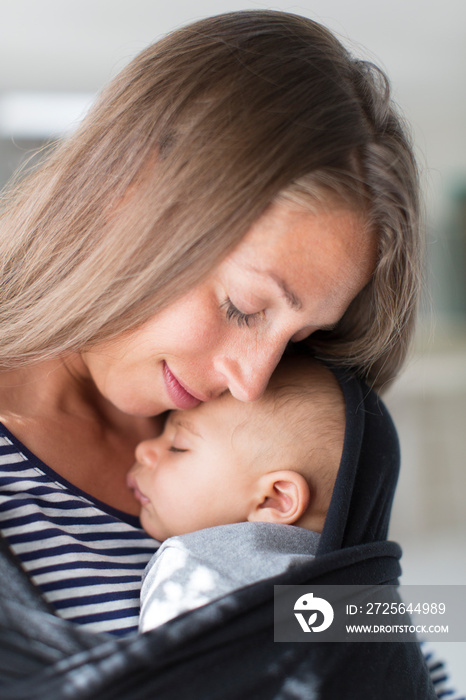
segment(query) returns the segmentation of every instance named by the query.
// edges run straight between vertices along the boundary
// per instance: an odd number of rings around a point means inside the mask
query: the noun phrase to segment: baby
[[[276,370],[263,397],[255,403],[241,403],[228,393],[188,411],[171,411],[161,436],[138,444],[135,463],[128,476],[128,484],[141,504],[140,522],[149,535],[164,542],[147,567],[142,586],[140,629],[145,631],[188,609],[201,605],[234,589],[282,573],[315,553],[330,501],[342,454],[345,425],[345,408],[342,393],[336,378],[329,369],[308,357],[289,356],[283,359]]]

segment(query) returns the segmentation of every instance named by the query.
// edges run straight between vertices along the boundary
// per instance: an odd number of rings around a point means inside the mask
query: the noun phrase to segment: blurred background
[[[466,117],[466,3],[462,0],[393,0],[388,4],[367,0],[304,0],[299,3],[242,2],[237,0],[113,0],[0,0],[0,187],[23,160],[44,143],[72,129],[103,86],[141,49],[171,30],[196,19],[222,12],[254,8],[283,10],[311,17],[332,29],[353,52],[380,65],[390,76],[395,100],[412,126],[423,180],[427,242],[426,290],[415,348],[406,370],[385,396],[398,428],[402,447],[402,468],[390,535],[404,547],[403,583],[466,584]],[[437,651],[447,659],[456,685],[466,692],[465,643],[434,644]]]

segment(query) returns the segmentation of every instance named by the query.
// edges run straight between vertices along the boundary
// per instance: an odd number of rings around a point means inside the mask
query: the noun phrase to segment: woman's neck
[[[58,358],[18,369],[0,372],[0,419],[8,429],[38,457],[61,476],[90,495],[116,508],[134,514],[139,513],[139,506],[126,486],[126,473],[134,461],[134,450],[138,442],[158,434],[161,429],[161,420],[129,416],[122,413],[100,395],[79,356]]]

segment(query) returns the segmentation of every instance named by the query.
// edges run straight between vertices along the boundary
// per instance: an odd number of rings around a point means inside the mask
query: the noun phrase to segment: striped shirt
[[[138,518],[109,507],[70,484],[37,458],[0,423],[0,528],[11,549],[19,558],[33,581],[41,590],[45,598],[61,617],[83,625],[89,630],[124,636],[138,630],[140,584],[143,570],[160,543],[147,536],[140,526]]]

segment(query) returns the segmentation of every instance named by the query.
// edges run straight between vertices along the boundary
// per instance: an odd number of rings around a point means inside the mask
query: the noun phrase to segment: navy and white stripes
[[[458,693],[454,690],[452,680],[446,668],[445,662],[439,659],[435,652],[435,648],[430,644],[425,642],[421,642],[421,647],[432,682],[436,693],[436,697],[440,700],[466,700],[466,696],[462,693]]]
[[[60,616],[85,626],[88,630],[124,635],[137,631],[141,577],[147,563],[159,544],[143,532],[137,518],[120,512],[94,500],[64,480],[33,455],[0,424],[0,528],[14,553],[19,557],[32,579],[41,589],[46,599],[56,610]]]

